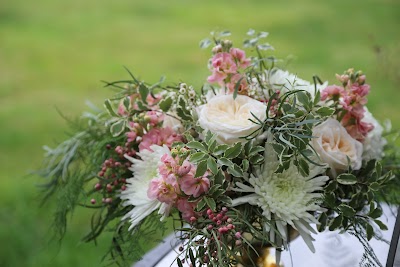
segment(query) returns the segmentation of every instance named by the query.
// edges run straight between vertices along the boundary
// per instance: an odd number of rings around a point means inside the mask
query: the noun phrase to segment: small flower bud
[[[214,54],[218,54],[216,53],[222,52],[222,46],[219,44],[217,45],[212,48],[212,53]]]
[[[92,199],[90,200],[91,204],[96,204],[96,200],[94,199]]]
[[[243,236],[241,234],[240,232],[236,232],[235,235],[236,238],[239,239]]]

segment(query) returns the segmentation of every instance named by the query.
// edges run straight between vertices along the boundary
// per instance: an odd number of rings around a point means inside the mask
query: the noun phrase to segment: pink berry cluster
[[[227,215],[228,209],[229,208],[223,207],[220,211],[216,213],[209,209],[206,211],[207,217],[210,221],[210,223],[206,226],[208,230],[217,230],[219,235],[217,239],[221,239],[221,236],[227,234],[228,232],[231,236],[233,234],[237,240],[236,241],[236,245],[240,245],[241,243],[241,233],[237,231],[235,231],[236,226],[232,223],[234,222],[232,218]]]
[[[321,101],[331,100],[335,102],[339,111],[337,115],[340,122],[346,129],[349,134],[355,139],[362,142],[368,133],[373,130],[374,126],[372,124],[363,121],[365,110],[365,106],[367,103],[367,96],[370,90],[370,86],[365,83],[366,77],[361,71],[354,72],[354,69],[350,69],[342,75],[336,75],[336,77],[342,84],[342,86],[334,85],[326,87],[321,93]]]
[[[101,169],[98,173],[99,181],[95,184],[94,189],[99,192],[103,194],[102,202],[108,204],[112,203],[114,197],[117,192],[126,190],[126,178],[130,177],[130,173],[128,169],[132,164],[123,156],[126,155],[133,157],[136,155],[136,151],[128,147],[117,146],[114,151],[110,153],[110,157],[102,163]],[[112,146],[108,143],[105,148],[108,150],[112,150]],[[97,200],[93,198],[91,201],[92,204],[96,204]]]
[[[171,154],[166,154],[162,156],[161,161],[162,163],[159,167],[160,176],[151,180],[147,194],[150,199],[156,199],[166,204],[171,207],[175,207],[181,212],[183,219],[191,223],[194,223],[199,215],[195,210],[197,203],[196,201],[189,201],[189,198],[197,198],[206,193],[210,187],[210,182],[207,177],[207,173],[201,177],[195,177],[196,170],[196,166],[187,160],[190,151],[185,148],[175,148],[171,150]]]
[[[210,68],[213,74],[208,77],[207,81],[211,83],[217,83],[229,91],[229,93],[232,93],[237,85],[238,83],[238,94],[247,94],[248,86],[246,76],[240,72],[250,66],[251,62],[249,58],[246,58],[245,52],[237,48],[232,48],[232,41],[226,40],[215,46],[212,51],[214,55],[211,59]]]

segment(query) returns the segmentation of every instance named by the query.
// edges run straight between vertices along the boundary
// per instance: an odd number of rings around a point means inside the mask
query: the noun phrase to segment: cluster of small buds
[[[212,52],[214,55],[218,53],[225,52],[230,52],[228,51],[232,48],[233,44],[231,40],[221,40],[217,45],[212,48]]]
[[[129,155],[127,156],[134,157],[137,152],[127,147],[116,146],[113,151],[114,157],[107,158],[102,164],[101,169],[98,174],[99,180],[94,186],[95,190],[102,193],[103,196],[102,201],[103,203],[108,204],[112,203],[113,197],[117,192],[126,190],[126,178],[129,172],[128,169],[131,165],[130,161],[125,158],[124,155]],[[108,143],[105,148],[108,150],[112,150],[112,146]],[[92,198],[90,202],[93,204],[97,203],[96,199]]]
[[[342,83],[342,86],[332,85],[325,88],[321,93],[321,100],[323,101],[330,100],[334,102],[338,111],[338,118],[341,123],[346,129],[349,134],[355,139],[362,142],[369,132],[372,131],[374,127],[371,123],[367,123],[363,121],[365,110],[365,106],[367,103],[367,96],[370,90],[370,86],[366,82],[366,76],[360,71],[355,72],[354,69],[349,69],[342,75],[336,74],[336,78]]]
[[[342,75],[336,74],[336,79],[341,82],[344,87],[348,86],[354,83],[357,83],[358,85],[362,85],[364,84],[366,80],[366,77],[361,70],[355,72],[353,68],[351,68],[346,71]]]
[[[230,232],[235,231],[236,226],[232,223],[234,222],[232,218],[227,215],[228,209],[229,208],[223,207],[220,211],[216,213],[210,209],[206,210],[207,218],[212,221],[206,226],[208,230],[212,231],[210,230],[216,229],[220,235],[226,234],[226,233]],[[238,234],[240,232],[235,232],[235,238]]]
[[[194,90],[193,86],[189,86],[185,83],[180,83],[179,85],[179,89],[178,94],[184,96],[184,99],[187,100],[187,107],[188,109],[192,109],[198,102],[196,91]]]

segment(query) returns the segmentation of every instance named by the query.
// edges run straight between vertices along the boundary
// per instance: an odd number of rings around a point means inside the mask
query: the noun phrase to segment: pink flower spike
[[[182,166],[179,167],[177,171],[177,175],[182,176],[183,176],[189,173],[192,167],[192,164],[187,160],[185,160],[182,165]]]
[[[220,83],[225,79],[227,78],[227,74],[222,72],[213,72],[213,74],[207,78],[207,82],[212,83]]]
[[[176,203],[178,209],[182,214],[183,219],[189,222],[191,217],[196,217],[196,212],[195,214],[194,210],[197,204],[196,202],[187,202],[189,201],[185,198],[178,198],[177,202]]]
[[[328,86],[324,89],[322,90],[321,95],[321,100],[324,101],[327,99],[338,99],[343,96],[345,95],[345,91],[343,87],[335,85],[331,85],[333,86]]]
[[[233,93],[238,82],[239,82],[238,91],[240,93],[246,91],[248,87],[248,84],[246,78],[240,74],[234,74],[231,78],[230,82],[226,84],[228,88],[230,93]]]
[[[198,178],[194,178],[194,174],[189,173],[188,174],[182,177],[179,182],[181,190],[187,195],[195,197],[197,197],[204,193],[208,191],[210,186],[210,182],[208,178],[204,177]]]
[[[251,63],[250,59],[246,58],[245,52],[243,50],[236,48],[231,48],[230,50],[230,54],[239,62],[239,66],[244,69],[248,67]]]
[[[151,199],[157,199],[161,202],[168,204],[173,204],[177,198],[177,194],[174,186],[168,183],[161,178],[158,178],[151,180],[147,193],[148,197]]]
[[[139,145],[139,150],[141,151],[145,149],[150,150],[151,152],[150,146],[154,144],[161,146],[165,144],[166,145],[170,148],[173,142],[182,141],[182,136],[173,131],[170,127],[165,127],[167,128],[154,128],[152,129],[141,138],[143,138],[140,144]]]

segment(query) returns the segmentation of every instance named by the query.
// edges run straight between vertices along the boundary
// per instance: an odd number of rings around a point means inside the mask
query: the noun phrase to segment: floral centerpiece
[[[130,79],[105,84],[117,90],[115,97],[105,100],[105,109],[84,114],[74,126],[78,129],[71,137],[53,149],[47,147],[45,164],[40,174],[48,179],[46,198],[53,197],[57,199],[55,225],[61,237],[65,232],[68,214],[77,206],[87,207],[93,214],[90,233],[84,237],[84,241],[93,241],[106,230],[113,233],[109,254],[115,262],[124,265],[143,255],[142,246],[148,236],[158,229],[164,229],[167,216],[174,218],[174,228],[184,241],[175,263],[181,267],[185,261],[195,266],[235,266],[257,251],[257,246],[271,246],[277,248],[277,260],[282,249],[287,249],[293,232],[298,234],[311,251],[315,252],[313,237],[319,231],[340,229],[356,236],[366,249],[361,263],[380,265],[367,241],[375,236],[378,228],[386,231],[386,226],[378,218],[383,214],[378,201],[398,190],[398,168],[394,163],[398,157],[390,138],[383,137],[390,127],[384,129],[367,109],[367,96],[370,90],[364,73],[350,69],[337,76],[337,84],[331,85],[313,76],[313,82],[305,81],[279,67],[280,61],[271,55],[272,46],[261,42],[268,35],[250,30],[244,46],[248,51],[237,48],[227,38],[229,32],[213,33],[212,56],[209,62],[210,75],[202,88],[194,88],[185,82],[165,86],[163,80],[153,85],[139,80],[129,71]],[[201,42],[202,47],[210,46],[212,40],[206,39]]]

